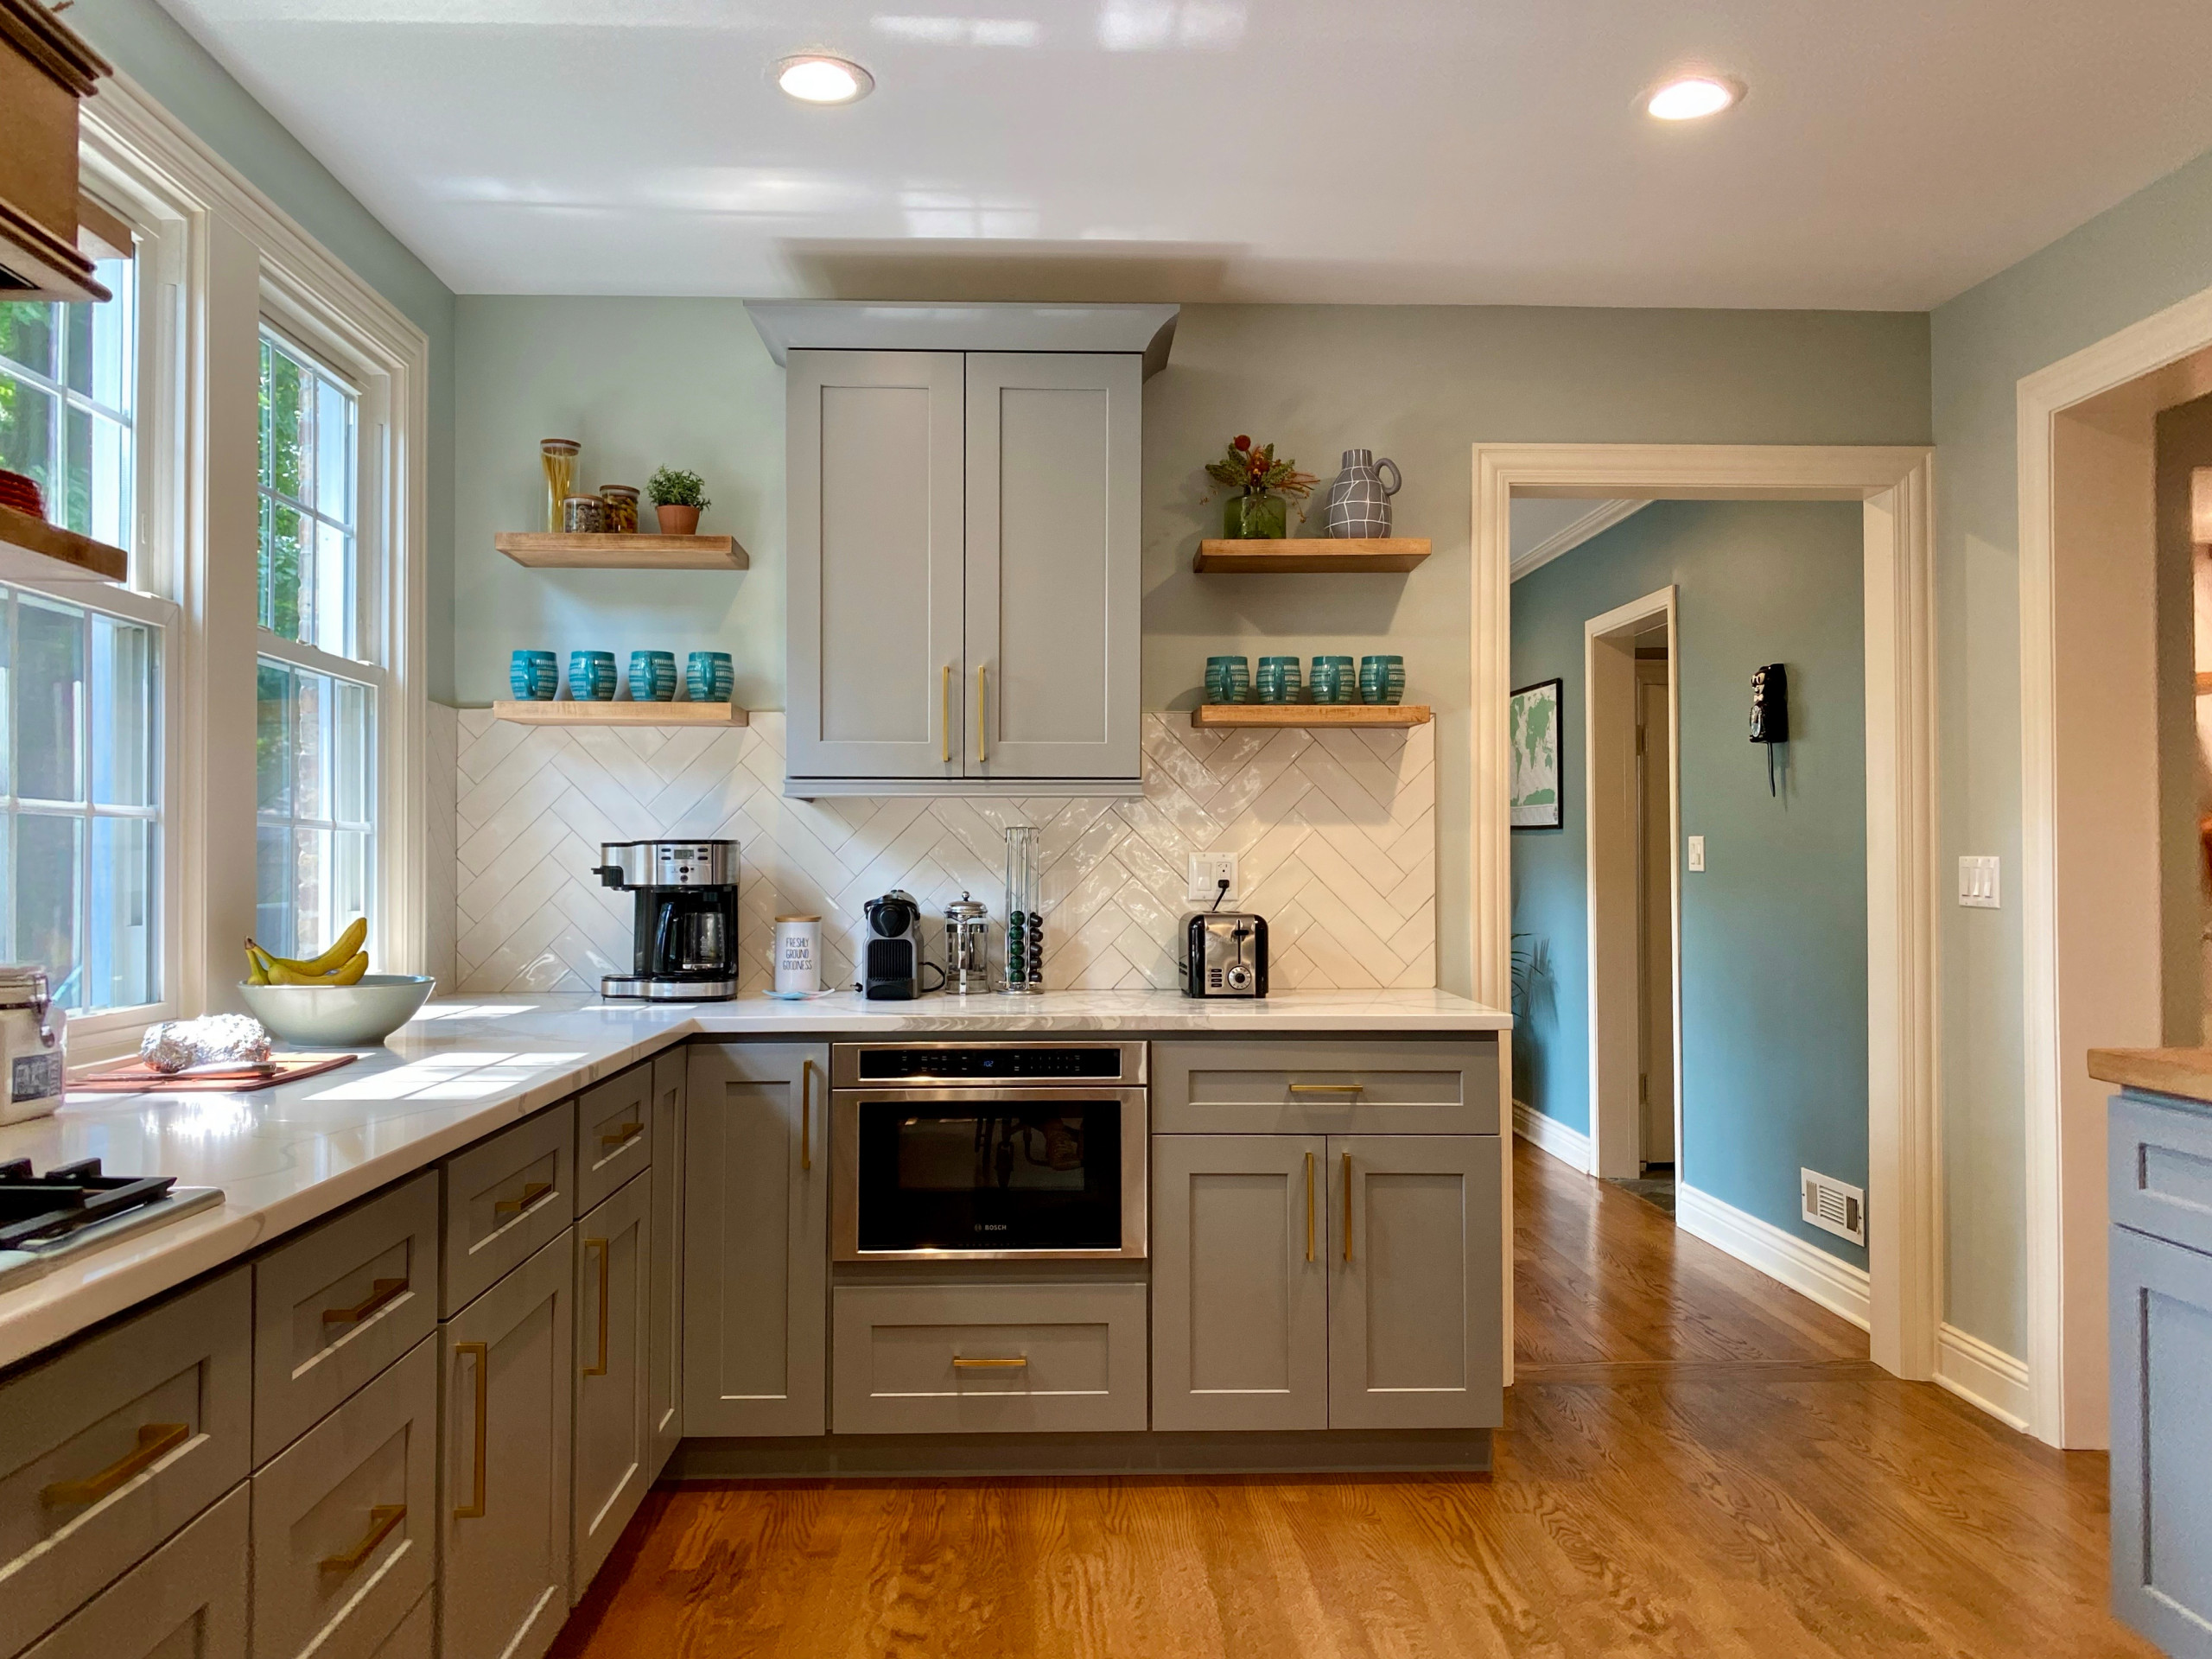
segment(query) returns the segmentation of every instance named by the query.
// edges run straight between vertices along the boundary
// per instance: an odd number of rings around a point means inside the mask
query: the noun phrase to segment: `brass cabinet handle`
[[[611,1250],[608,1239],[587,1237],[582,1242],[585,1249],[597,1249],[599,1259],[598,1283],[597,1355],[595,1363],[582,1368],[582,1375],[588,1377],[607,1375],[608,1358],[608,1304]]]
[[[948,663],[943,669],[941,690],[942,708],[941,714],[941,761],[949,765],[952,758],[950,731],[951,718],[950,690],[953,669]]]
[[[602,1148],[610,1148],[620,1146],[637,1138],[643,1132],[644,1125],[639,1122],[630,1122],[618,1125],[614,1132],[601,1134],[598,1141]]]
[[[455,1518],[481,1518],[486,1513],[486,1434],[488,1418],[488,1344],[482,1342],[461,1342],[454,1344],[455,1357],[473,1356],[475,1366],[474,1404],[474,1441],[473,1467],[473,1495],[471,1503],[454,1509]]]
[[[350,1573],[364,1563],[404,1518],[407,1512],[405,1504],[373,1506],[371,1510],[371,1528],[359,1541],[346,1551],[323,1559],[318,1564],[320,1571],[337,1573]]]
[[[552,1184],[544,1182],[525,1183],[521,1198],[496,1200],[494,1205],[495,1214],[510,1214],[518,1216],[554,1190]]]
[[[365,1321],[410,1288],[410,1281],[404,1278],[376,1278],[370,1294],[359,1302],[350,1306],[327,1308],[321,1312],[321,1319],[323,1324],[359,1324]]]
[[[814,1062],[810,1058],[802,1061],[802,1171],[810,1171],[810,1087]]]
[[[955,1370],[1011,1370],[1026,1368],[1028,1363],[1027,1357],[957,1357],[952,1361]]]
[[[986,665],[979,664],[976,671],[977,686],[977,759],[980,762],[988,760]]]
[[[1331,1084],[1307,1084],[1294,1083],[1288,1085],[1290,1093],[1296,1094],[1363,1094],[1363,1085],[1357,1082]]]
[[[86,1478],[50,1484],[41,1490],[41,1502],[48,1507],[91,1504],[106,1497],[151,1466],[191,1436],[188,1424],[172,1422],[143,1423],[138,1428],[135,1448],[112,1464]]]
[[[1353,1220],[1352,1162],[1351,1155],[1348,1151],[1343,1154],[1342,1169],[1344,1189],[1344,1261],[1349,1264],[1353,1259],[1352,1229]]]
[[[1310,1150],[1305,1154],[1306,1198],[1306,1242],[1305,1260],[1311,1264],[1315,1258],[1315,1154]]]

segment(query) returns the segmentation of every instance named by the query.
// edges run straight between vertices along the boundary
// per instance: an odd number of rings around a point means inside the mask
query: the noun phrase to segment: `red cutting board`
[[[120,1062],[67,1079],[68,1093],[249,1092],[318,1075],[353,1062],[359,1056],[350,1052],[332,1054],[288,1054],[274,1056],[265,1066],[244,1065],[223,1071],[200,1071],[188,1076],[160,1073],[138,1058]]]

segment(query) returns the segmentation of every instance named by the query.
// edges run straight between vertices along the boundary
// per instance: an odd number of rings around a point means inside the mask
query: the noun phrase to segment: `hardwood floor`
[[[1244,1478],[833,1483],[678,1488],[654,1493],[555,1649],[564,1656],[2153,1656],[2106,1614],[2105,1459],[2043,1448],[1930,1385],[1898,1382],[1866,1362],[1864,1333],[1671,1227],[1652,1206],[1578,1174],[1522,1145],[1516,1158],[1517,1382],[1491,1478]]]

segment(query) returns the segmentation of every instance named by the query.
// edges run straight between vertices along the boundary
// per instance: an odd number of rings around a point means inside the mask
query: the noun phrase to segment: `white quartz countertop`
[[[1507,1014],[1438,991],[1285,992],[1259,1001],[1193,1001],[1173,993],[1069,991],[1028,997],[937,995],[906,1003],[864,1001],[849,991],[798,1002],[757,996],[716,1003],[646,1005],[574,996],[511,996],[433,1002],[383,1047],[337,1071],[276,1089],[236,1093],[74,1096],[53,1117],[0,1128],[0,1161],[29,1157],[38,1168],[97,1155],[110,1173],[173,1174],[181,1185],[223,1188],[224,1203],[65,1262],[38,1279],[0,1291],[0,1367],[10,1365],[347,1205],[553,1103],[694,1035],[858,1037],[905,1033],[1069,1033],[1397,1035],[1468,1033],[1510,1027]]]

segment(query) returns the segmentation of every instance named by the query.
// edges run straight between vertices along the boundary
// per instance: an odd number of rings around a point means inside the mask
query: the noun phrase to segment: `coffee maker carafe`
[[[634,892],[632,972],[601,977],[601,993],[604,996],[683,1001],[728,999],[737,995],[738,843],[732,840],[603,842],[597,874],[606,887]]]

